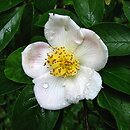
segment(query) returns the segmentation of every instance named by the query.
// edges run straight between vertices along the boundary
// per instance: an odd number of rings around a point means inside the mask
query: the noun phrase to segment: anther
[[[46,63],[46,61],[44,64],[45,67]]]
[[[50,72],[51,75],[59,77],[60,76],[65,77],[63,78],[70,76],[74,76],[77,72],[78,69],[79,71],[79,62],[74,56],[74,55],[66,50],[65,47],[55,47],[57,48],[53,48],[53,51],[47,54],[48,58],[46,63],[44,63],[45,66],[48,62],[48,64],[52,70]]]

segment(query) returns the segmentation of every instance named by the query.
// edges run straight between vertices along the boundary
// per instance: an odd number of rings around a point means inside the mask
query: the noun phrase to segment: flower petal
[[[102,80],[100,75],[95,71],[92,71],[94,72],[90,75],[92,75],[90,79],[90,82],[87,83],[85,88],[84,91],[85,98],[88,100],[89,99],[93,100],[98,94],[102,87]]]
[[[67,80],[66,78],[65,85],[65,97],[68,102],[72,103],[76,103],[80,100],[84,99],[85,98],[84,91],[86,89],[87,85],[87,82],[88,84],[91,77],[91,75],[93,71],[92,69],[85,67],[83,67],[81,66],[79,71],[76,76],[68,78]]]
[[[47,56],[47,54],[50,50],[51,52],[51,48],[48,47],[50,46],[46,43],[42,42],[37,42],[33,43],[27,46],[22,53],[22,65],[25,73],[29,76],[33,78],[39,77],[40,76],[46,72],[47,71],[48,71],[47,67],[45,65],[44,67],[45,60]]]
[[[66,16],[55,14],[50,13],[50,16],[48,21],[45,25],[45,31],[44,29],[45,36],[50,44],[54,47],[60,46],[64,46],[70,50],[71,48],[72,52],[77,46],[78,45],[83,41],[83,37],[81,32],[80,31],[80,27],[68,16]]]
[[[58,78],[53,76],[48,73],[47,73],[42,76],[33,80],[34,84],[35,84],[34,89],[35,96],[39,104],[42,108],[52,110],[56,110],[61,109],[68,106],[69,104],[70,103],[66,102],[64,93],[64,89],[65,89],[63,85],[64,81],[64,78]]]
[[[97,71],[98,71],[104,67],[107,62],[108,56],[108,50],[106,46],[100,38],[96,33],[90,30],[86,29],[83,29],[81,30],[84,36],[84,40],[82,44],[76,48],[78,49],[75,50],[75,54],[76,56],[79,60],[81,65],[89,67]]]

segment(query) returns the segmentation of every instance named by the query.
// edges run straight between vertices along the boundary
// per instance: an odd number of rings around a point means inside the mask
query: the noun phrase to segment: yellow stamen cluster
[[[57,77],[61,76],[64,77],[73,76],[77,74],[77,70],[79,70],[79,61],[75,58],[73,54],[67,50],[66,49],[65,47],[57,47],[59,48],[54,48],[53,51],[47,54],[48,58],[45,60],[47,60],[45,64],[45,65],[49,65],[49,67],[51,70],[50,69],[50,74],[51,74]]]

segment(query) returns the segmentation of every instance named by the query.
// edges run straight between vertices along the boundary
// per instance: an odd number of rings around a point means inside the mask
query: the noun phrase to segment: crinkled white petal
[[[65,84],[65,96],[66,100],[70,103],[76,103],[81,100],[86,98],[87,99],[94,99],[97,95],[101,89],[102,87],[102,80],[99,74],[95,71],[90,68],[85,67],[81,66],[79,71],[77,75],[75,77],[66,79]]]
[[[47,57],[47,53],[51,51],[51,47],[50,49],[49,46],[47,43],[41,42],[37,42],[33,43],[27,46],[22,53],[22,63],[23,69],[26,74],[32,78],[36,78],[42,75],[47,71],[49,70],[46,68],[48,67],[44,66],[45,60]]]
[[[40,106],[41,107],[45,109],[52,110],[56,110],[61,109],[68,106],[69,105],[70,105],[65,99],[65,95],[64,90],[65,92],[64,82],[64,78],[60,78],[60,77],[58,78],[53,76],[48,73],[47,73],[42,76],[33,80],[34,84],[35,84],[34,89],[34,91],[36,99],[38,102]]]
[[[43,75],[39,77],[34,79],[33,81],[35,85],[34,86],[34,92],[36,99],[41,107],[45,109],[54,110],[58,110],[66,107],[73,103],[77,103],[81,100],[86,98],[87,99],[94,99],[102,88],[102,81],[100,75],[95,71],[89,68],[81,66],[79,71],[77,75],[73,77],[62,78],[53,76],[48,73],[48,72]]]
[[[98,94],[102,87],[102,80],[100,75],[95,71],[93,71],[90,78],[89,82],[87,83],[85,88],[84,91],[85,98],[88,100],[89,99],[93,100]]]
[[[48,21],[45,25],[45,29],[44,30],[45,36],[49,43],[54,47],[64,46],[70,50],[73,51],[83,40],[83,38],[80,27],[68,16],[66,16],[55,14],[50,13],[50,16]]]
[[[75,54],[76,56],[79,60],[81,65],[86,66],[95,70],[98,71],[104,67],[107,62],[108,58],[108,50],[106,46],[100,38],[96,33],[88,29],[81,29],[82,32],[84,36],[84,40],[82,44],[76,48],[78,49],[75,50]]]

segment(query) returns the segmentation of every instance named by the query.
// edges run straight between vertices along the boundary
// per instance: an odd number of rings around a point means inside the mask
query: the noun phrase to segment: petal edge
[[[45,109],[52,110],[58,110],[66,107],[70,105],[65,99],[64,92],[63,81],[64,83],[63,79],[64,80],[63,78],[58,78],[53,76],[48,73],[47,73],[43,75],[42,76],[37,78],[33,80],[34,84],[35,84],[34,89],[35,96],[40,106],[41,107]]]
[[[41,76],[43,73],[44,75],[44,72],[48,71],[47,67],[45,66],[44,65],[46,57],[48,52],[51,51],[51,47],[50,49],[49,46],[47,43],[41,42],[37,42],[30,44],[23,50],[22,55],[22,66],[24,71],[29,77],[34,78]]]
[[[81,30],[79,26],[68,16],[66,16],[55,14],[50,13],[49,15],[50,15],[48,22],[45,24],[45,28],[44,30],[45,36],[50,44],[54,47],[60,46],[64,46],[70,50],[71,48],[72,50],[72,51],[80,44],[81,44],[83,40],[83,36],[80,30]]]
[[[80,61],[80,63],[84,66],[91,68],[97,71],[101,70],[106,64],[108,59],[108,50],[106,46],[97,34],[91,30],[87,29],[81,29],[84,36],[84,40],[82,44],[78,46],[76,50],[75,49],[75,54]]]

